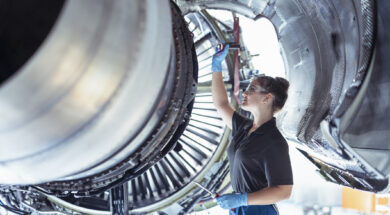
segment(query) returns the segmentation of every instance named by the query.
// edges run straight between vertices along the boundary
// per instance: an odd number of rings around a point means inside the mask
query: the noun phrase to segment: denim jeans
[[[276,205],[250,205],[246,206],[242,206],[234,209],[232,209],[229,211],[229,215],[278,215]]]

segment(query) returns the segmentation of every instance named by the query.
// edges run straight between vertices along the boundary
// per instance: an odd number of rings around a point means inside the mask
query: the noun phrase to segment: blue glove
[[[226,45],[223,50],[217,51],[217,53],[213,56],[212,61],[212,66],[211,68],[212,72],[222,72],[222,62],[225,58],[228,53],[229,47],[229,45]]]
[[[247,206],[247,193],[234,193],[232,194],[228,194],[218,197],[216,200],[220,207],[225,209],[229,209],[236,208],[242,206]]]

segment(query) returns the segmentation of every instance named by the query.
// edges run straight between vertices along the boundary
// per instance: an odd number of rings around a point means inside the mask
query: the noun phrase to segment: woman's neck
[[[258,111],[253,111],[252,114],[254,118],[253,123],[253,127],[256,128],[260,127],[262,125],[273,118],[273,114],[272,111],[268,110],[256,110]]]

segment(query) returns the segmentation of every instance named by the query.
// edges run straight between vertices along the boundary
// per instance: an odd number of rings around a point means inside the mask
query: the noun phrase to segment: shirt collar
[[[255,130],[253,133],[261,134],[265,132],[266,131],[268,131],[273,128],[276,127],[276,118],[274,117],[273,116],[271,120],[270,118],[270,120],[266,122]],[[245,128],[248,132],[249,131],[253,124],[253,120],[251,120],[249,124],[248,122],[245,126]]]

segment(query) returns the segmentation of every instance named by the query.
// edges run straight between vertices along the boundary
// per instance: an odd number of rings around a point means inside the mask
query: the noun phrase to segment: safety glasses
[[[255,92],[264,93],[268,93],[268,91],[267,91],[263,88],[259,86],[256,86],[252,84],[248,85],[248,86],[245,91],[246,92],[251,94]]]

